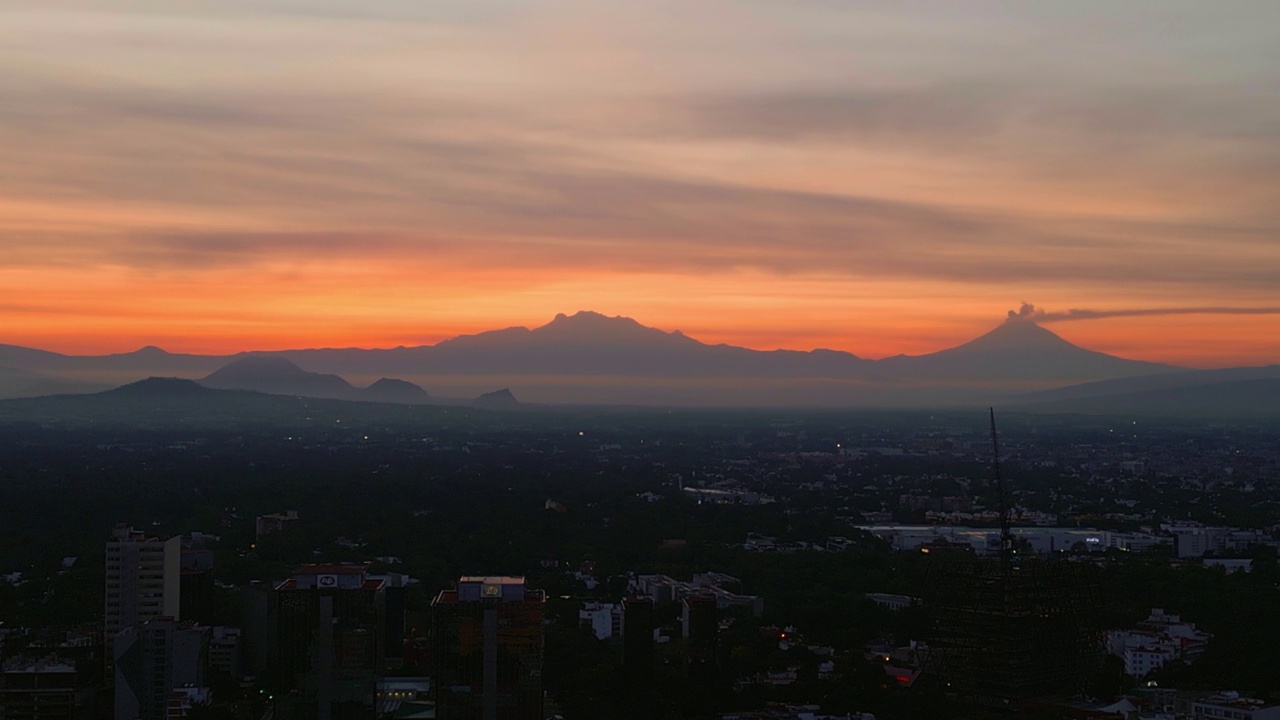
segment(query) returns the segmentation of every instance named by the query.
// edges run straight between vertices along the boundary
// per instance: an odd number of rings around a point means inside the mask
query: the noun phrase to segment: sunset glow
[[[899,9],[880,3],[665,2],[608,3],[507,0],[138,2],[106,7],[86,0],[18,0],[0,10],[0,342],[72,353],[112,353],[154,344],[174,352],[427,344],[465,333],[548,322],[557,313],[593,310],[698,338],[762,349],[827,347],[874,358],[936,351],[985,333],[1025,300],[1050,310],[1280,307],[1280,50],[1280,4],[1143,3],[924,3]],[[1051,328],[1073,343],[1123,356],[1199,367],[1280,363],[1280,314],[1199,313],[1064,321]]]

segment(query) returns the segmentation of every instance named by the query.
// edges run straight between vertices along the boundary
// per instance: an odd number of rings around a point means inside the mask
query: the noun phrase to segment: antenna
[[[1013,539],[1010,527],[1010,512],[1005,485],[1000,468],[1000,453],[994,408],[990,407],[990,426],[993,454],[993,465],[994,477],[997,487],[1000,515],[1000,550],[1002,559],[1008,560],[1013,548]]]

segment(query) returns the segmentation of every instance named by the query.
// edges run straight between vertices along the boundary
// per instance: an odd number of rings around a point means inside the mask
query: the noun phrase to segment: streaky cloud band
[[[1049,312],[1030,303],[1023,302],[1017,311],[1010,310],[1008,314],[1010,318],[1029,320],[1038,323],[1047,323],[1125,317],[1192,315],[1271,315],[1280,314],[1280,307],[1246,307],[1212,306],[1161,308],[1135,308],[1111,310],[1080,309],[1074,308],[1063,311]]]

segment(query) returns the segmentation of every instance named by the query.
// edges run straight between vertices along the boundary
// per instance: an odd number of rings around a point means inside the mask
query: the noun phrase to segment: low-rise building
[[[579,612],[579,623],[581,627],[589,628],[598,640],[606,640],[617,637],[621,637],[623,624],[623,615],[622,606],[618,604],[591,602],[586,604]]]
[[[88,717],[92,690],[84,685],[83,676],[73,661],[55,656],[36,659],[12,658],[0,668],[0,718],[38,718],[52,720],[78,720]]]
[[[1280,720],[1280,704],[1269,703],[1261,700],[1243,697],[1237,692],[1225,691],[1199,698],[1175,698],[1175,715],[1180,718],[1184,717],[1196,720],[1222,719],[1237,720]]]
[[[898,611],[906,609],[920,603],[920,599],[912,596],[883,593],[869,593],[865,596],[877,605],[892,611]]]
[[[685,582],[676,580],[668,576],[659,574],[638,576],[634,582],[635,590],[640,594],[650,597],[657,604],[681,602],[692,595],[702,595],[714,597],[719,610],[742,608],[757,617],[763,614],[764,606],[764,598],[754,595],[749,595],[733,592],[713,582],[726,579],[734,587],[740,587],[740,582],[737,578],[719,573],[702,573],[695,576],[695,582]]]
[[[1167,613],[1161,608],[1152,609],[1148,618],[1140,623],[1132,630],[1114,630],[1107,633],[1107,652],[1124,660],[1126,673],[1134,677],[1142,677],[1174,660],[1193,661],[1202,654],[1212,636],[1197,629],[1194,623],[1183,622],[1179,615]]]
[[[295,510],[289,510],[284,512],[257,516],[255,524],[255,531],[256,539],[261,540],[264,536],[284,531],[299,521],[299,513]]]
[[[240,655],[241,651],[241,632],[240,628],[218,626],[212,628],[209,647],[209,667],[223,672],[237,679],[241,673]]]

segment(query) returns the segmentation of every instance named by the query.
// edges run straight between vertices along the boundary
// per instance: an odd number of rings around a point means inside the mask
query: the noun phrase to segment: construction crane
[[[1014,543],[1010,525],[1010,509],[1005,484],[1001,473],[1000,462],[1000,452],[994,408],[990,407],[990,427],[993,455],[993,469],[998,495],[1000,518],[1000,553],[1002,560],[1009,560],[1013,552]]]

